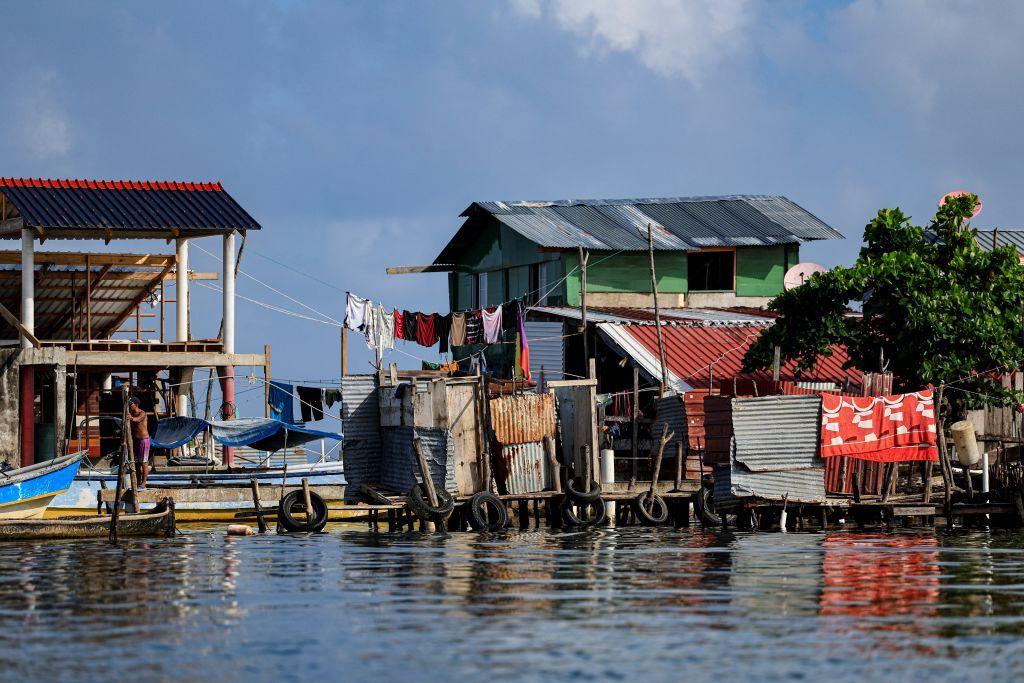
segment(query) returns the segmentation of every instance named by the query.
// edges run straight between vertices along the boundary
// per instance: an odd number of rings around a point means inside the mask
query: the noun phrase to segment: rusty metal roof
[[[521,395],[500,397],[490,400],[489,407],[492,428],[495,440],[501,445],[519,444],[542,441],[545,436],[555,437],[555,407],[553,394],[526,393]]]
[[[763,326],[734,325],[730,326],[661,326],[670,383],[678,391],[709,387],[709,366],[713,367],[710,381],[717,382],[724,379],[771,381],[771,371],[742,373],[742,362],[746,351],[762,332]],[[631,357],[652,377],[660,380],[660,366],[656,326],[646,325],[598,323],[597,327],[604,337],[622,352]],[[844,349],[835,346],[832,357],[822,357],[812,371],[797,373],[794,363],[785,364],[780,373],[780,380],[804,382],[830,382],[841,385],[846,379],[860,385],[862,373],[854,369],[843,369],[848,357]]]
[[[260,225],[226,192],[220,183],[130,181],[0,178],[0,191],[5,203],[5,222],[20,218],[26,227],[41,229],[47,237],[76,238],[105,233],[115,237],[160,237],[172,232],[182,236],[220,234],[236,230],[260,229]],[[16,232],[0,231],[0,237],[17,237]]]

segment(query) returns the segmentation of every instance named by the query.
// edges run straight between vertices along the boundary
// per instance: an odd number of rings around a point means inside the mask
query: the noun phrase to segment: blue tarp
[[[287,447],[295,447],[311,441],[323,439],[342,440],[341,434],[315,430],[273,419],[259,418],[241,418],[223,421],[209,421],[198,418],[176,417],[159,421],[151,445],[160,448],[176,448],[190,441],[208,429],[216,441],[226,446],[250,446],[257,450],[272,452]]]

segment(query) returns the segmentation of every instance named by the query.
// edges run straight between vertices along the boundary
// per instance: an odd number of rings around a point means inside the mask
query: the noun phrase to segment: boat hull
[[[242,469],[229,472],[153,473],[148,478],[148,486],[153,489],[186,487],[199,490],[221,484],[247,484],[254,478],[262,485],[279,485],[283,482],[288,486],[300,486],[303,479],[307,479],[311,486],[344,486],[346,482],[341,461],[288,466],[286,477],[283,468],[263,468],[249,472]],[[116,475],[83,470],[72,482],[69,490],[55,498],[45,513],[46,517],[74,514],[95,514],[100,490],[115,489]],[[182,522],[196,522],[237,521],[255,518],[255,511],[251,501],[208,501],[196,502],[177,500],[175,506],[176,518]],[[328,505],[341,504],[342,500],[327,500]],[[154,505],[143,503],[143,510]]]
[[[56,497],[69,491],[81,464],[81,452],[43,463],[27,468],[10,471],[0,476],[0,519],[19,519],[40,517]]]
[[[0,540],[20,540],[105,538],[109,536],[112,521],[109,515],[74,518],[0,520]],[[175,512],[173,500],[164,500],[151,511],[140,514],[124,514],[120,516],[118,524],[118,537],[166,537],[173,536],[175,532]]]

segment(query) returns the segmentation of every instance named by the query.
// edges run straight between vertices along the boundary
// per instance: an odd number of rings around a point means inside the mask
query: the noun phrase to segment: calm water
[[[490,536],[369,535],[356,529],[311,536],[230,538],[216,529],[188,531],[174,539],[129,541],[118,547],[93,541],[0,544],[0,668],[4,680],[295,680],[466,681],[513,679],[629,680],[642,670],[651,680],[729,678],[1012,680],[1024,674],[1024,536],[1007,534],[744,534],[626,529],[583,533],[524,532]]]

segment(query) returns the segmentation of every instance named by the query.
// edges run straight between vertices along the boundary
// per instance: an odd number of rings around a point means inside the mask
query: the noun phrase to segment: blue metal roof
[[[541,247],[571,249],[581,245],[590,250],[647,250],[647,225],[653,225],[655,249],[695,251],[707,247],[795,244],[819,239],[842,239],[843,235],[786,197],[766,195],[730,195],[725,196],[696,197],[537,201],[491,201],[473,203],[460,215],[468,219],[434,262],[438,265],[455,263],[460,252],[475,240],[483,220],[491,217]]]

